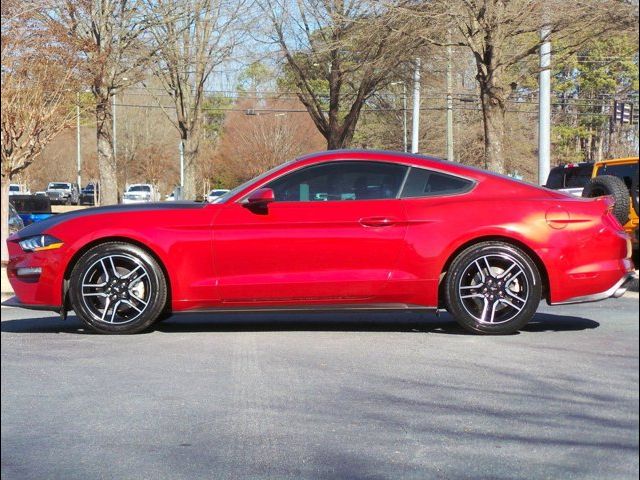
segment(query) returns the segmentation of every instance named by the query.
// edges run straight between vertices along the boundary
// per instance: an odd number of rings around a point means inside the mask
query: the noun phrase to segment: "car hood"
[[[112,205],[82,209],[54,215],[42,221],[30,225],[20,230],[14,238],[19,240],[20,239],[42,234],[54,227],[69,220],[96,215],[107,214],[114,214],[155,210],[178,210],[201,209],[207,206],[207,203],[183,201],[177,202],[162,202],[138,204],[126,204]]]

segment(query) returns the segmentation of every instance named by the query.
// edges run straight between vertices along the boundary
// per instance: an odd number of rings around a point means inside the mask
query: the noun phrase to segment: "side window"
[[[420,168],[412,167],[401,195],[402,198],[422,197],[463,193],[471,189],[473,182],[468,180],[453,176]]]
[[[396,198],[408,167],[401,165],[381,162],[347,161],[338,161],[304,168],[268,183],[265,187],[273,189],[276,201],[337,201],[382,199],[391,199]]]

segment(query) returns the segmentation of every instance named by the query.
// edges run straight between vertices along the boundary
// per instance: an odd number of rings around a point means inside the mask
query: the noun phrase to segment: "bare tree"
[[[2,95],[1,128],[1,233],[2,263],[8,260],[6,241],[8,230],[8,193],[11,180],[38,160],[43,149],[56,135],[73,124],[76,110],[72,108],[75,97],[74,87],[77,83],[75,67],[76,58],[58,30],[51,29],[39,22],[38,13],[40,9],[49,6],[42,2],[25,1],[21,2],[3,1],[2,6],[2,44],[1,51],[2,71],[1,75]]]
[[[583,0],[579,2],[567,0],[436,0],[425,3],[410,1],[394,2],[394,10],[398,16],[393,24],[409,38],[416,36],[435,46],[455,45],[468,48],[475,60],[476,74],[483,114],[485,167],[504,174],[505,159],[504,150],[507,100],[511,93],[516,91],[522,80],[536,72],[536,63],[531,61],[543,42],[553,39],[554,55],[565,54],[573,51],[590,39],[601,36],[614,29],[632,28],[633,22],[637,27],[637,7],[624,0]],[[435,19],[440,28],[435,30],[431,27],[424,29],[422,25],[431,25]]]
[[[403,44],[398,43],[399,36],[386,25],[386,9],[379,6],[381,2],[368,2],[360,0],[298,0],[294,2],[286,0],[261,0],[261,6],[271,23],[268,35],[278,48],[285,63],[285,74],[319,131],[325,138],[329,149],[342,148],[350,144],[364,104],[378,88],[398,77],[398,67],[411,57],[413,49],[422,43],[417,37],[406,37]]]
[[[96,131],[98,155],[98,164],[101,187],[101,199],[103,203],[117,203],[119,192],[117,169],[117,162],[114,154],[112,104],[113,97],[125,88],[139,82],[145,75],[153,52],[147,48],[143,38],[149,26],[149,19],[146,15],[141,0],[58,0],[58,8],[49,12],[50,22],[57,24],[70,33],[85,60],[82,65],[87,74],[95,103]]]
[[[238,108],[227,115],[218,153],[219,161],[217,176],[226,186],[235,186],[254,177],[267,170],[303,154],[319,150],[323,147],[323,138],[317,131],[313,123],[297,99],[282,99],[265,98],[261,110],[255,109],[250,116],[238,110],[251,111],[252,102],[247,99],[236,104]]]
[[[223,0],[146,0],[149,14],[154,18],[156,23],[151,30],[153,47],[158,53],[155,64],[155,73],[174,103],[175,111],[167,112],[170,119],[179,133],[184,151],[184,188],[183,193],[185,198],[195,198],[198,175],[198,153],[203,133],[203,104],[206,99],[206,85],[215,67],[228,60],[241,38],[241,25],[247,5],[245,0],[231,2]]]

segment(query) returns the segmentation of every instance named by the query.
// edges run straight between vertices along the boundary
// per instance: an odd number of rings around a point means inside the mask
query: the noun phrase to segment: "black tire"
[[[67,197],[65,201],[64,202],[65,205],[70,205],[72,204],[71,197]]]
[[[83,322],[93,330],[100,333],[117,334],[129,334],[144,331],[154,323],[164,311],[167,301],[167,283],[160,265],[148,252],[137,246],[122,242],[107,242],[93,247],[82,256],[75,265],[70,278],[69,291],[72,308]]]
[[[602,175],[591,179],[587,184],[582,193],[582,197],[591,198],[609,195],[613,197],[615,201],[613,209],[613,214],[622,226],[628,221],[630,209],[630,193],[628,188],[623,180],[617,177],[610,175]]]
[[[522,250],[510,244],[498,241],[487,241],[469,247],[455,257],[445,277],[445,297],[447,309],[462,327],[473,333],[502,335],[514,333],[526,325],[534,315],[539,305],[542,293],[541,277],[535,262]]]

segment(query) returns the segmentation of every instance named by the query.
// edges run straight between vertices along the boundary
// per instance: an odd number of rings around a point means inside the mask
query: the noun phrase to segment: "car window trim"
[[[417,168],[447,175],[465,180],[471,182],[471,186],[466,192],[451,194],[433,195],[426,197],[410,197],[404,198],[400,197],[395,199],[402,200],[410,200],[430,198],[454,196],[467,194],[474,190],[478,185],[478,181],[474,178],[440,169],[436,167],[417,165],[408,158],[399,159],[399,161],[393,162],[387,160],[357,159],[350,159],[341,158],[337,159],[330,159],[321,163],[328,163],[348,161],[385,163],[392,164],[397,164],[408,167],[407,173],[413,168]],[[247,193],[237,198],[233,203],[243,205],[247,204],[247,198],[255,191],[262,187],[268,182],[276,180],[287,174],[295,172],[312,165],[307,164],[272,177],[268,179],[262,179],[251,186]],[[302,160],[294,160],[281,165],[284,170],[289,163],[295,163]],[[317,203],[340,202],[343,200],[331,200],[326,202],[314,202]],[[302,203],[300,202],[278,202],[281,203]],[[221,202],[222,205],[227,202]],[[386,200],[394,200],[392,199],[383,199]],[[307,203],[314,203],[310,201]]]

